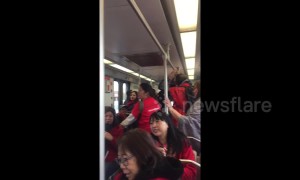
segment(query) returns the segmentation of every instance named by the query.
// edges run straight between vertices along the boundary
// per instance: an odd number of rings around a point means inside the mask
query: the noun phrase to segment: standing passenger
[[[187,75],[181,74],[177,74],[175,78],[176,86],[172,87],[169,88],[169,95],[170,99],[174,101],[173,108],[178,112],[183,115],[186,115],[187,110],[190,108],[190,103],[191,105],[194,101],[192,86],[190,80],[189,80]],[[176,127],[178,127],[178,121],[174,118],[176,117],[172,117],[173,122]]]
[[[190,136],[201,140],[201,112],[200,91],[200,82],[199,80],[194,83],[193,92],[196,100],[195,101],[191,106],[188,111],[186,115],[181,114],[173,108],[171,104],[169,99],[165,99],[165,103],[168,108],[169,112],[172,116],[172,117],[178,121],[178,127],[186,136]],[[201,154],[201,147],[199,142],[192,141],[193,143],[192,142],[194,149],[199,153],[197,154]]]
[[[136,122],[138,127],[139,128],[143,129],[150,133],[151,133],[149,122],[150,121],[150,117],[152,113],[161,109],[159,102],[155,99],[156,96],[155,91],[150,85],[146,83],[142,83],[139,88],[138,95],[141,100],[140,104],[138,103],[136,103],[131,113],[125,120],[121,122],[122,127],[126,127]],[[143,106],[141,113],[140,110],[140,105],[142,101],[142,106]]]

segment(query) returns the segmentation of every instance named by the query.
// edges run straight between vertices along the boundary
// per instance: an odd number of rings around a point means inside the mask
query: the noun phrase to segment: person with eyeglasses
[[[113,177],[110,179],[119,180],[175,180],[180,178],[183,172],[183,166],[179,160],[175,158],[169,157],[164,157],[158,150],[155,146],[154,142],[149,133],[141,129],[137,128],[129,131],[124,134],[118,143],[118,158],[115,160],[120,164],[121,171],[119,172]]]
[[[150,118],[150,122],[151,134],[156,143],[158,149],[162,155],[167,156],[174,157],[178,159],[185,159],[195,161],[195,156],[191,145],[185,134],[175,127],[170,117],[166,113],[159,111],[152,114]],[[184,164],[184,172],[180,180],[192,180],[196,179],[197,175],[197,169],[194,165],[190,164]]]

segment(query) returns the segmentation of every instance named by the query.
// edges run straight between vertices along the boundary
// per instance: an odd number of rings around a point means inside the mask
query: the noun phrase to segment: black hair
[[[153,113],[150,117],[150,123],[152,123],[154,119],[158,120],[162,120],[166,122],[168,124],[167,137],[167,143],[168,147],[167,154],[178,154],[182,152],[184,147],[190,145],[189,141],[186,137],[184,133],[174,126],[173,122],[172,122],[170,117],[160,110],[158,111]],[[158,137],[157,137],[151,133],[152,137],[156,140],[159,141]]]
[[[186,82],[190,83],[190,80],[189,80],[187,75],[183,74],[177,74],[175,77],[175,82],[177,86],[180,86],[183,82],[187,81]]]
[[[116,114],[115,109],[109,106],[105,106],[105,115],[107,112],[111,112],[113,115],[113,123],[111,125],[107,125],[105,126],[105,130],[108,131],[114,127],[118,125],[119,125],[119,124]]]
[[[157,99],[156,96],[156,92],[155,91],[150,84],[146,83],[141,83],[140,86],[146,93],[149,93],[149,97],[150,96],[154,98]]]

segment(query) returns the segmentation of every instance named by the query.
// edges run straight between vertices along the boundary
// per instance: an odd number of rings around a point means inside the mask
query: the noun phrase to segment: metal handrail
[[[199,167],[201,167],[201,164],[196,162],[192,160],[186,159],[178,159],[182,162],[187,163],[191,163]]]

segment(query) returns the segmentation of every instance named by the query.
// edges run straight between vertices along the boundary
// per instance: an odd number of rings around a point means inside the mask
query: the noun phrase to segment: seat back
[[[196,162],[200,163],[201,149],[199,150],[195,149],[195,146],[194,148],[192,143],[192,145],[193,151],[195,155]],[[195,141],[199,143],[201,143],[201,140],[190,136],[187,136],[187,138],[191,141]],[[201,145],[200,146],[201,148]]]
[[[197,180],[201,179],[201,164],[195,161],[193,161],[189,159],[178,159],[184,164],[192,164],[197,167],[197,172],[195,180],[197,179]]]

